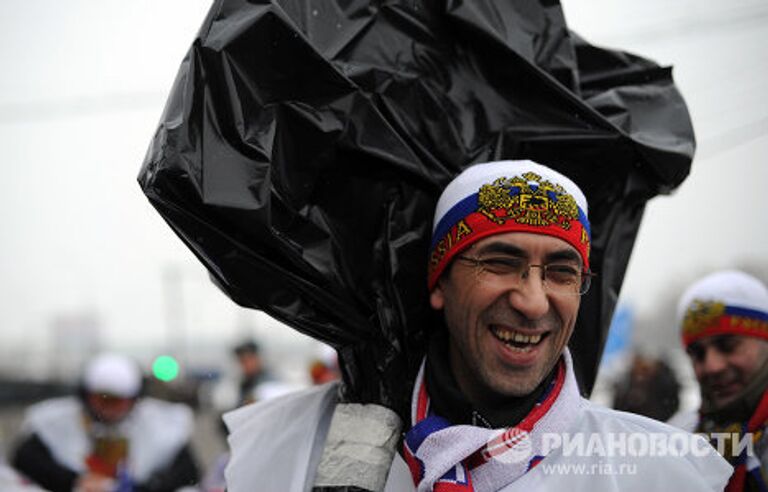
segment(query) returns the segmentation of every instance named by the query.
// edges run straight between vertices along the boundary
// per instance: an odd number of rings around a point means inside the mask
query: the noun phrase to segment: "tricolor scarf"
[[[498,490],[519,478],[544,458],[542,436],[546,433],[562,433],[569,429],[582,403],[573,373],[570,354],[567,350],[558,365],[555,378],[530,413],[516,426],[503,429],[490,429],[468,425],[453,425],[445,419],[431,412],[428,390],[425,383],[423,362],[416,380],[412,402],[412,427],[406,434],[403,446],[404,456],[418,492],[489,492]]]
[[[763,395],[755,411],[747,421],[715,426],[709,426],[705,420],[700,421],[697,432],[704,432],[710,435],[714,433],[737,434],[737,439],[726,440],[725,457],[734,468],[734,472],[725,488],[725,492],[759,491],[768,492],[768,487],[762,474],[760,461],[753,455],[748,454],[745,448],[736,457],[734,451],[743,436],[748,433],[753,433],[753,444],[757,443],[765,433],[768,425],[768,390]],[[712,445],[716,447],[718,442],[712,439]]]

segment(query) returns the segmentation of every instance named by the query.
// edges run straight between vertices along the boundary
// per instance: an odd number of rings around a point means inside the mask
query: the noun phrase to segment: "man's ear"
[[[436,285],[433,289],[430,294],[430,304],[433,309],[437,310],[441,310],[445,305],[445,298],[442,286],[442,279],[439,279]]]

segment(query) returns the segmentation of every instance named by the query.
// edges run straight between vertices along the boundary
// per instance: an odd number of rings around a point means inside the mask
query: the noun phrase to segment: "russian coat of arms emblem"
[[[579,220],[578,207],[574,198],[560,185],[551,183],[535,173],[530,172],[511,178],[502,177],[497,179],[492,183],[484,185],[479,189],[478,206],[478,211],[497,224],[501,224],[510,219],[518,223],[533,226],[548,226],[556,223],[566,230],[570,229],[572,220]]]
[[[690,305],[685,314],[683,321],[683,333],[687,335],[695,335],[715,324],[720,317],[725,313],[725,304],[721,302],[694,300]]]

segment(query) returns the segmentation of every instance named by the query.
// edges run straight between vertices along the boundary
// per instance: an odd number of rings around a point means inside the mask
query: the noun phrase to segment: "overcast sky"
[[[1,356],[18,352],[25,347],[52,348],[50,321],[57,316],[94,315],[103,327],[106,343],[116,348],[169,344],[168,323],[182,324],[188,339],[231,338],[243,326],[257,326],[260,333],[278,332],[265,318],[243,312],[210,285],[202,268],[152,209],[135,181],[178,66],[211,4],[208,0],[67,0],[4,0],[0,5],[0,146],[2,153],[0,188],[0,290]],[[764,188],[768,182],[768,104],[764,93],[768,84],[768,3],[763,0],[646,0],[562,0],[569,25],[592,43],[624,49],[674,66],[674,76],[689,105],[700,146],[691,176],[674,195],[655,199],[648,207],[627,276],[621,300],[642,312],[652,311],[667,284],[684,281],[712,269],[749,263],[766,266],[768,237]],[[177,272],[177,288],[168,293],[168,272]],[[175,299],[181,309],[168,313],[168,299]]]

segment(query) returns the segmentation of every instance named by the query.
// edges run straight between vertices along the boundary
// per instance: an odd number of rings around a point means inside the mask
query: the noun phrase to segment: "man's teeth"
[[[517,332],[495,329],[493,331],[496,336],[500,339],[505,342],[512,342],[526,344],[530,344],[534,345],[540,342],[542,335],[540,334],[531,335],[527,335]]]

